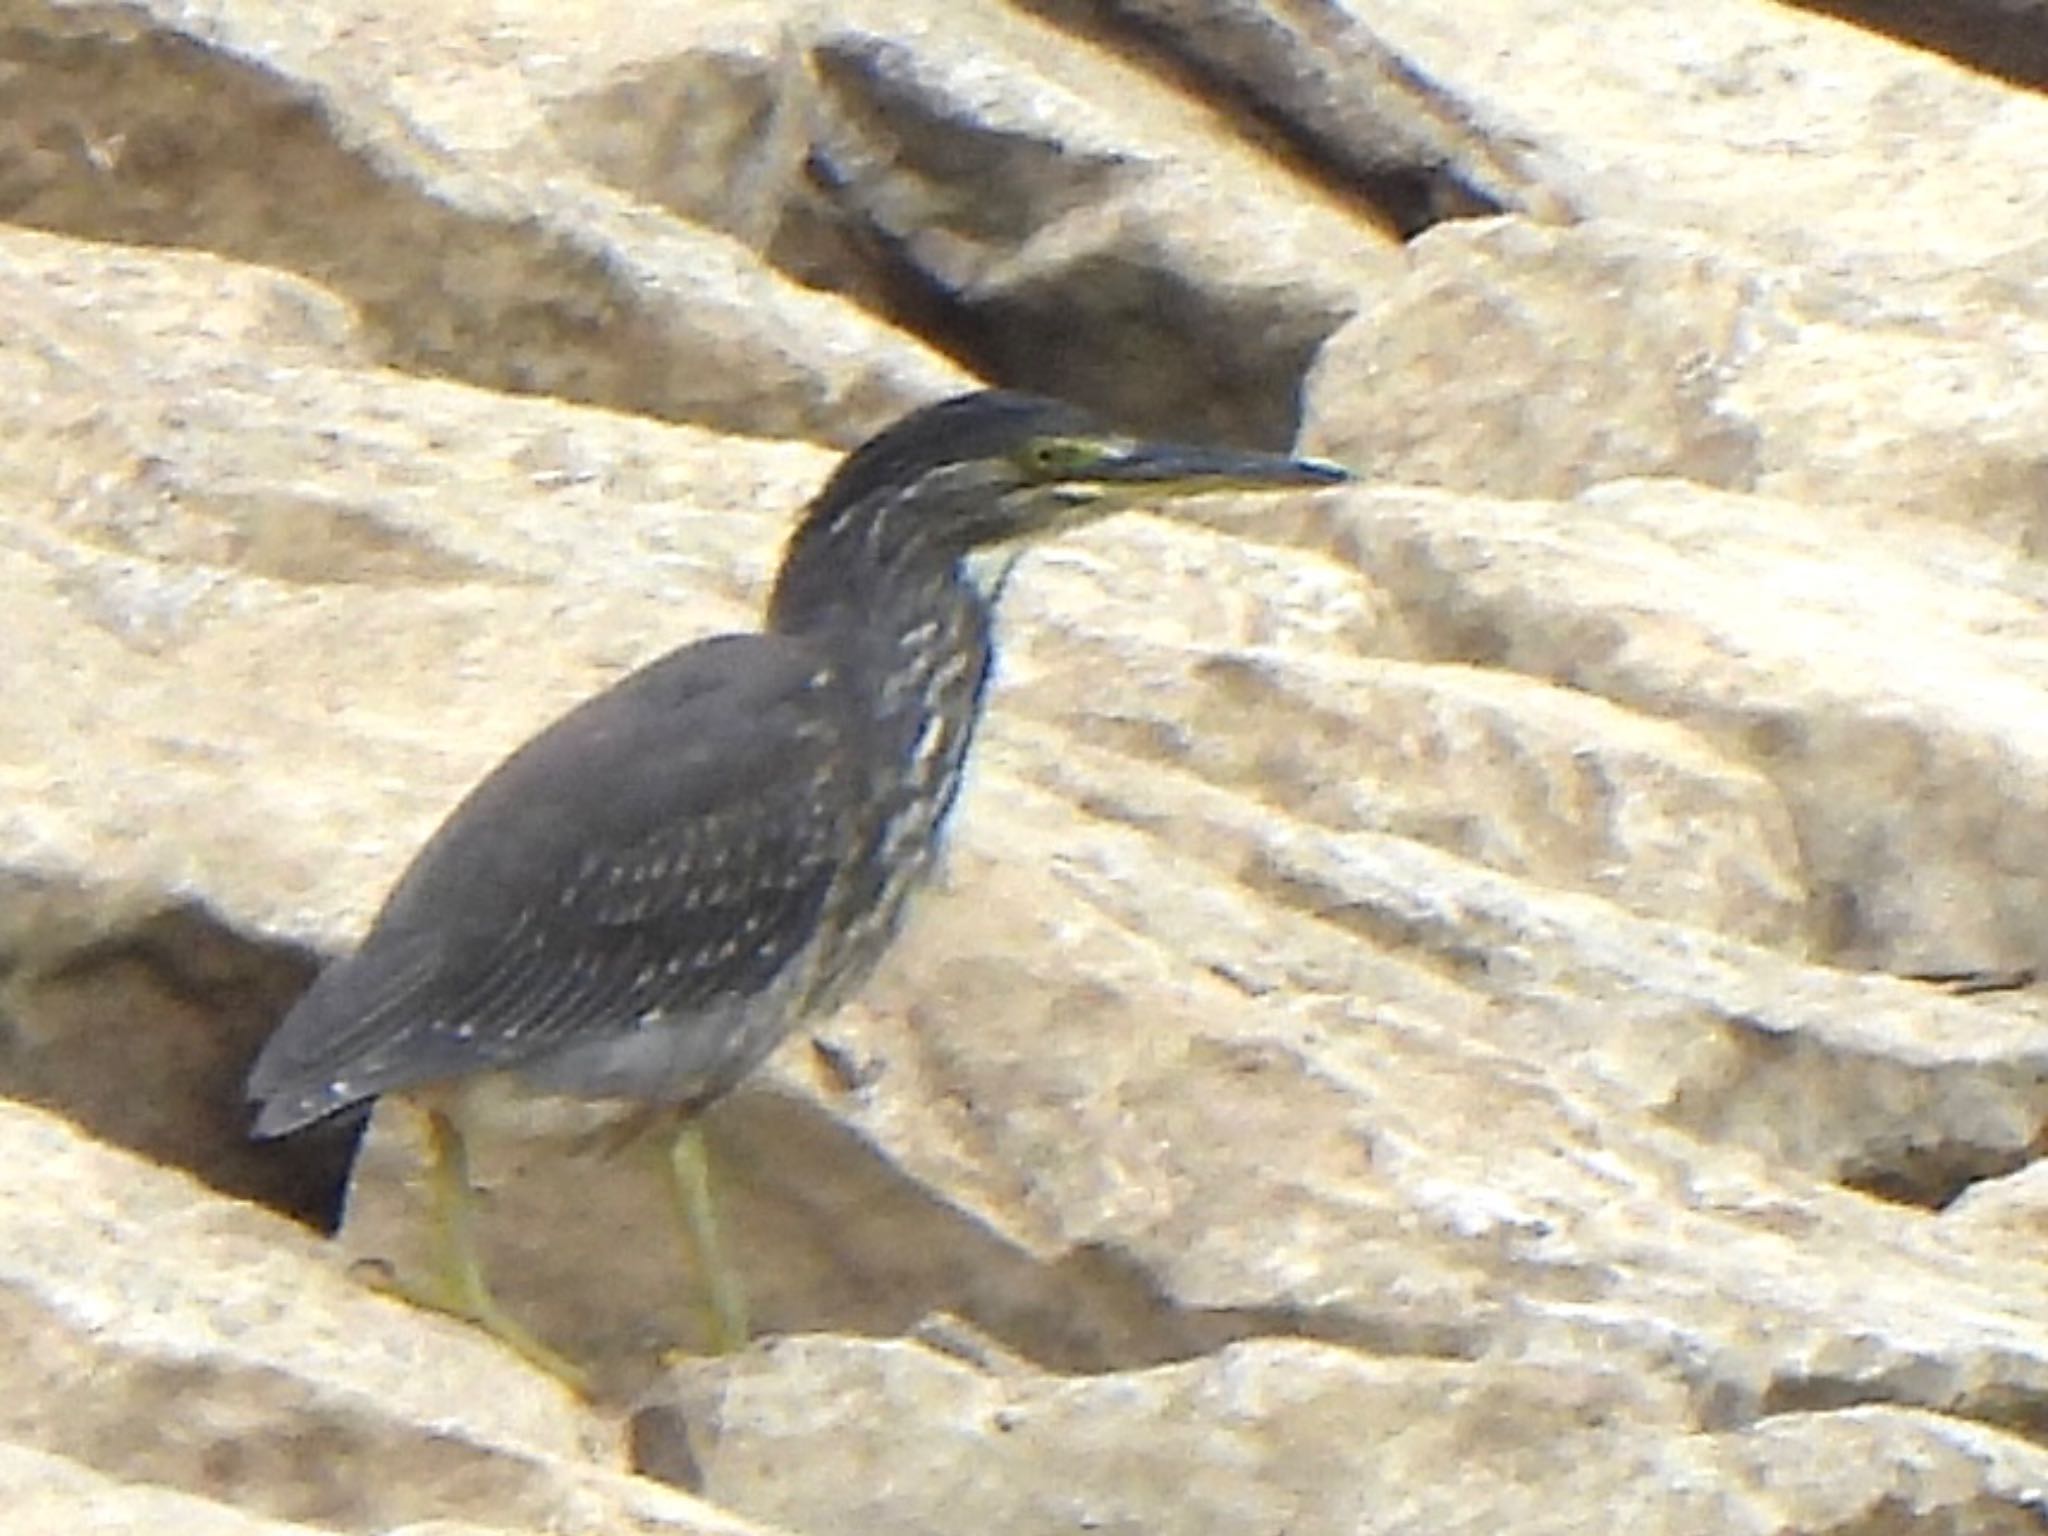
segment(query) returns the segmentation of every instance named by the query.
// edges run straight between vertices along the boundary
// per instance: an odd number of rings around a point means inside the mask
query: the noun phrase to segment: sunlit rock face
[[[212,1531],[1357,1532],[2008,1530],[2038,1524],[2048,1406],[2048,1019],[2036,994],[1923,979],[2024,980],[2048,959],[2048,475],[2048,115],[2017,43],[1982,63],[1765,3],[1006,6],[736,3],[17,6],[0,48],[0,1092],[1,1527]],[[1136,429],[1330,456],[1360,475],[1350,488],[1116,519],[1027,557],[1004,594],[999,675],[943,875],[862,997],[797,1038],[711,1120],[727,1229],[764,1337],[735,1358],[699,1360],[659,1185],[596,1111],[514,1098],[482,1106],[480,1219],[505,1304],[600,1378],[583,1405],[469,1328],[376,1292],[422,1263],[417,1128],[407,1104],[271,1147],[243,1142],[245,1064],[320,961],[351,946],[409,856],[476,778],[549,718],[665,648],[755,622],[790,519],[847,448],[905,410],[980,380],[1071,397]]]

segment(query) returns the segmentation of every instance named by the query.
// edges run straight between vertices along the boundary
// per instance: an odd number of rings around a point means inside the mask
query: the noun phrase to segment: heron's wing
[[[330,967],[280,1026],[250,1074],[259,1135],[281,1132],[383,1091],[525,1063],[566,1042],[620,1033],[653,1007],[674,1015],[765,988],[803,949],[845,858],[847,764],[857,759],[860,721],[848,712],[829,661],[803,642],[776,636],[731,636],[675,651],[573,711],[506,760],[471,793],[416,856],[357,954]]]

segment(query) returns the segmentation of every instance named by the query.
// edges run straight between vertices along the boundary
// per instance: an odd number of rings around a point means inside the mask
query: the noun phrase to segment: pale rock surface
[[[2047,1012],[2037,991],[1955,997],[1904,973],[2041,966],[2048,816],[2040,413],[2048,110],[2037,96],[1871,34],[1764,2],[1346,6],[649,3],[0,0],[0,1085],[19,1105],[0,1112],[0,1517],[197,1532],[860,1531],[2022,1531],[2048,1520]],[[979,371],[1112,407],[1138,424],[1332,453],[1371,484],[1104,525],[1032,556],[1007,598],[1001,678],[945,877],[866,996],[803,1034],[711,1120],[734,1243],[770,1337],[734,1360],[663,1365],[692,1319],[646,1162],[592,1144],[593,1112],[500,1103],[482,1141],[483,1222],[509,1305],[603,1374],[601,1403],[581,1406],[471,1331],[369,1293],[350,1258],[418,1259],[407,1108],[378,1110],[336,1246],[103,1142],[326,1222],[357,1125],[310,1147],[242,1147],[244,1064],[320,958],[352,942],[413,850],[474,778],[544,720],[668,646],[753,619],[788,519],[848,443]]]
[[[0,1509],[0,1531],[10,1536],[48,1536],[59,1531],[71,1536],[126,1536],[130,1533],[156,1532],[172,1536],[307,1536],[310,1527],[251,1516],[224,1505],[156,1485],[121,1481],[101,1474],[75,1461],[9,1444],[0,1446],[0,1489],[5,1489],[5,1507]]]
[[[2044,232],[2034,214],[2048,194],[2048,162],[2036,150],[2048,128],[2048,100],[1855,27],[1764,0],[1723,0],[1681,11],[1633,0],[1490,0],[1448,8],[1427,0],[1372,0],[1355,8],[1370,19],[1377,37],[1452,93],[1484,102],[1492,115],[1560,161],[1548,170],[1583,213],[1659,229],[1705,231],[1730,245],[1851,281],[1864,303],[1881,313],[1899,288],[1966,277],[1975,293],[2002,308],[2040,313],[2030,274],[2038,270]]]
[[[1858,284],[1835,270],[1757,261],[1720,240],[1605,221],[1561,230],[1492,222],[1440,227],[1414,242],[1409,271],[1323,351],[1315,374],[1335,406],[1319,446],[1385,478],[1523,498],[1565,497],[1615,478],[1661,475],[1821,505],[1913,514],[1966,525],[2032,555],[2044,544],[2042,464],[2048,439],[2048,313],[2022,296],[2008,303],[1978,267],[1917,283]],[[1467,338],[1482,337],[1488,367],[1473,369],[1460,349]]]
[[[1372,8],[1237,0],[1125,0],[1092,19],[1107,34],[1143,44],[1200,80],[1227,81],[1233,99],[1250,104],[1270,132],[1320,170],[1328,183],[1369,200],[1381,217],[1407,237],[1442,219],[1516,210],[1550,222],[1572,218],[1571,204],[1548,179],[1565,168],[1544,165],[1540,146],[1514,134],[1469,98],[1461,98],[1378,37]]]
[[[729,239],[652,211],[587,176],[547,131],[528,73],[559,41],[575,51],[614,26],[613,6],[561,6],[552,36],[531,36],[489,4],[272,6],[267,0],[154,0],[111,17],[97,4],[23,2],[9,6],[6,217],[12,222],[110,240],[194,247],[312,277],[354,304],[375,355],[409,370],[744,430],[851,439],[965,376],[926,347],[853,308],[789,283]]]
[[[737,234],[781,267],[922,329],[989,377],[1099,405],[1139,428],[1215,434],[1282,447],[1293,434],[1300,372],[1315,348],[1357,306],[1361,291],[1393,278],[1398,263],[1387,237],[1360,220],[1355,190],[1278,169],[1268,149],[1238,132],[1226,105],[1019,7],[938,0],[869,0],[829,6],[669,0],[593,51],[571,9],[536,4],[509,8],[541,61],[528,78],[562,144],[614,185]]]
[[[1758,1427],[1700,1434],[1659,1386],[1601,1366],[1387,1362],[1313,1343],[1270,1341],[1233,1345],[1202,1361],[1105,1379],[988,1375],[913,1345],[794,1339],[731,1364],[692,1367],[677,1390],[710,1439],[724,1438],[710,1494],[766,1510],[800,1529],[881,1528],[925,1535],[1005,1525],[1170,1536],[1221,1536],[1249,1528],[1314,1533],[1376,1529],[1776,1533],[1789,1529],[1920,1528],[2016,1532],[2037,1527],[2048,1456],[2020,1439],[1930,1414],[1872,1407],[1834,1416],[1792,1411]],[[780,1475],[793,1444],[830,1447],[814,1482]],[[1033,1478],[1030,1468],[1057,1465],[1057,1479]],[[1031,1488],[1021,1508],[1011,1488]]]
[[[748,1528],[678,1492],[621,1474],[615,1428],[468,1329],[379,1297],[340,1274],[320,1244],[283,1220],[213,1195],[187,1178],[86,1140],[61,1120],[20,1106],[0,1106],[0,1144],[17,1176],[0,1189],[0,1345],[8,1362],[8,1390],[0,1405],[0,1443],[26,1449],[0,1462],[11,1519],[29,1497],[148,1507],[140,1490],[117,1500],[101,1479],[180,1490],[187,1499],[162,1499],[168,1530],[282,1530],[287,1526],[196,1513],[206,1500],[328,1530],[375,1531],[427,1519],[468,1519],[508,1530],[743,1536]],[[74,1476],[50,1457],[84,1464]]]
[[[1401,652],[1429,661],[1502,667],[1683,724],[1738,762],[1767,775],[1792,817],[1822,955],[1899,972],[2035,963],[2048,955],[2048,934],[2037,920],[2048,859],[2048,734],[2036,705],[2048,683],[2048,641],[2039,623],[2048,587],[2037,564],[1974,532],[1857,509],[1719,494],[1677,481],[1627,481],[1558,504],[1373,491],[1305,508],[1283,537],[1354,560],[1385,586]]]

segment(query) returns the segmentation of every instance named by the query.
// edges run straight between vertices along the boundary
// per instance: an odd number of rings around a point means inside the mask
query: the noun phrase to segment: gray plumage
[[[258,1135],[279,1135],[381,1093],[508,1069],[551,1091],[700,1107],[732,1088],[800,1018],[830,1009],[865,977],[897,929],[906,899],[928,873],[957,792],[989,672],[993,580],[981,552],[1092,517],[1105,484],[1170,492],[1205,474],[1224,483],[1328,484],[1339,471],[1262,456],[1217,454],[1112,439],[1070,406],[988,391],[918,411],[850,456],[807,510],[789,542],[763,633],[702,640],[662,657],[561,718],[485,777],[422,848],[356,953],[330,967],[280,1025],[249,1077]]]

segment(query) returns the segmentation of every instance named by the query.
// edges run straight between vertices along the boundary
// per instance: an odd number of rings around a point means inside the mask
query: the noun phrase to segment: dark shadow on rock
[[[11,955],[0,999],[0,1093],[60,1112],[96,1137],[190,1173],[225,1193],[264,1203],[325,1233],[338,1227],[346,1180],[366,1115],[345,1115],[279,1143],[251,1143],[242,1085],[252,1056],[318,969],[314,955],[293,946],[257,942],[236,933],[197,903],[168,908],[60,955]]]
[[[1948,57],[1972,69],[2038,92],[2048,87],[2048,11],[2037,5],[2019,5],[2010,0],[1789,0],[1794,6],[1837,18]]]
[[[1083,1245],[1047,1261],[913,1180],[860,1136],[813,1104],[767,1089],[744,1091],[719,1111],[713,1131],[728,1225],[751,1288],[758,1326],[768,1333],[844,1333],[886,1338],[910,1335],[935,1314],[958,1318],[1008,1351],[1046,1369],[1077,1374],[1125,1370],[1195,1358],[1250,1337],[1310,1338],[1386,1355],[1463,1359],[1478,1345],[1479,1332],[1403,1326],[1341,1309],[1187,1307],[1170,1298],[1137,1258],[1104,1244]]]

